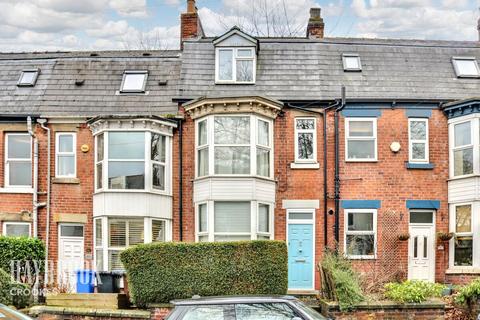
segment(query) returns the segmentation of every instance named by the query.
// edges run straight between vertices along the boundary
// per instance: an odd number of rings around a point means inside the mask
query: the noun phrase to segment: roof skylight
[[[360,57],[358,54],[352,53],[344,53],[342,56],[344,71],[361,71],[362,69]]]
[[[480,70],[477,62],[475,57],[453,57],[452,60],[455,71],[457,77],[465,77],[476,78],[480,77]]]
[[[38,77],[39,71],[41,70],[37,69],[28,69],[22,71],[19,79],[17,83],[18,86],[34,86]]]
[[[124,71],[123,78],[121,86],[120,92],[125,93],[138,93],[145,92],[145,88],[148,75],[148,71]]]

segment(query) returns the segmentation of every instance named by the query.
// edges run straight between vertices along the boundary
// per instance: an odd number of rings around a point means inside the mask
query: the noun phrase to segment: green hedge
[[[45,257],[45,247],[43,242],[37,238],[15,237],[0,236],[0,268],[10,273],[11,267],[11,261],[21,261],[22,263],[36,261],[43,264]]]
[[[0,270],[0,303],[7,305],[12,305],[18,308],[23,308],[29,304],[30,297],[30,291],[28,286],[17,282],[13,281],[12,277],[8,273],[1,269]]]
[[[207,296],[220,295],[277,294],[285,294],[288,286],[288,260],[286,243],[282,241],[262,241],[225,242],[217,243],[160,243],[141,245],[127,249],[121,253],[121,260],[127,272],[129,289],[134,303],[140,306],[145,306],[150,303],[163,303],[174,299],[189,298],[195,295]]]

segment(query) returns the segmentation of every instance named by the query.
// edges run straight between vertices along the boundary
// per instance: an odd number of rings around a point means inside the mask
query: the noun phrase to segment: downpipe
[[[38,238],[38,210],[39,206],[38,201],[38,156],[39,158],[38,149],[38,140],[33,130],[32,125],[32,119],[29,115],[27,118],[27,129],[30,136],[33,140],[33,186],[32,207],[32,211],[33,233],[33,237]]]
[[[335,144],[335,157],[334,180],[334,188],[335,218],[334,233],[336,244],[336,251],[338,251],[339,245],[339,229],[340,217],[339,212],[340,208],[340,186],[339,163],[340,159],[339,158],[339,112],[345,107],[346,103],[346,90],[345,86],[342,86],[341,91],[341,102],[340,106],[335,109],[334,114],[334,118]]]

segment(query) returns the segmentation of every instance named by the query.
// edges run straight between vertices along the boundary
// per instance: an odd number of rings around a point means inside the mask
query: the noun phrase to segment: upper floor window
[[[256,60],[255,49],[246,47],[244,48],[240,47],[236,48],[226,48],[222,47],[220,48],[216,48],[216,83],[230,83],[247,84],[255,82],[256,66]]]
[[[168,191],[168,170],[167,165],[170,152],[169,141],[169,137],[156,132],[144,131],[107,131],[96,135],[96,154],[95,158],[96,168],[96,189],[123,190],[133,190]]]
[[[471,77],[476,78],[480,76],[480,70],[477,62],[475,58],[473,57],[454,57],[452,60],[453,64],[457,77]]]
[[[56,177],[76,177],[76,133],[67,133],[63,132],[56,134]]]
[[[5,141],[5,187],[32,187],[32,141],[31,136],[27,133],[7,133]]]
[[[346,53],[342,55],[342,56],[344,71],[361,71],[362,69],[360,57],[358,54],[350,53]]]
[[[23,70],[17,83],[17,86],[34,86],[37,80],[39,72],[39,69],[29,69],[27,70]]]
[[[346,150],[345,152],[347,161],[377,161],[377,125],[376,118],[345,118],[346,145]]]
[[[420,119],[410,118],[408,122],[409,128],[409,162],[420,163],[429,163],[429,146],[428,123],[428,119]]]
[[[271,129],[272,125],[271,121],[254,115],[231,115],[227,116],[221,115],[217,116],[210,116],[197,121],[197,137],[196,141],[197,151],[197,176],[216,175],[256,175],[266,177],[271,177],[272,147],[272,134]]]
[[[148,75],[148,71],[124,71],[120,92],[125,93],[140,93],[145,92],[145,89]]]
[[[312,163],[317,161],[316,148],[316,118],[295,118],[295,162],[308,162]]]
[[[474,169],[473,162],[474,157],[473,152],[472,125],[472,121],[462,122],[463,123],[454,124],[453,131],[454,136],[453,139],[454,140],[453,147],[453,172],[454,176],[458,176],[472,174]]]

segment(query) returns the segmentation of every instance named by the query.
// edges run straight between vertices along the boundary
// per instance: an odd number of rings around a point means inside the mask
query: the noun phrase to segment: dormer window
[[[39,73],[39,69],[30,69],[26,70],[23,70],[17,83],[17,86],[34,86],[36,82]]]
[[[344,71],[361,71],[362,69],[360,57],[358,54],[350,53],[344,53],[342,56]]]
[[[148,71],[124,71],[123,78],[120,91],[122,93],[144,93],[146,85],[148,75]]]
[[[473,57],[454,57],[452,60],[456,75],[460,78],[476,78],[480,77],[480,70],[477,62],[475,58]]]

